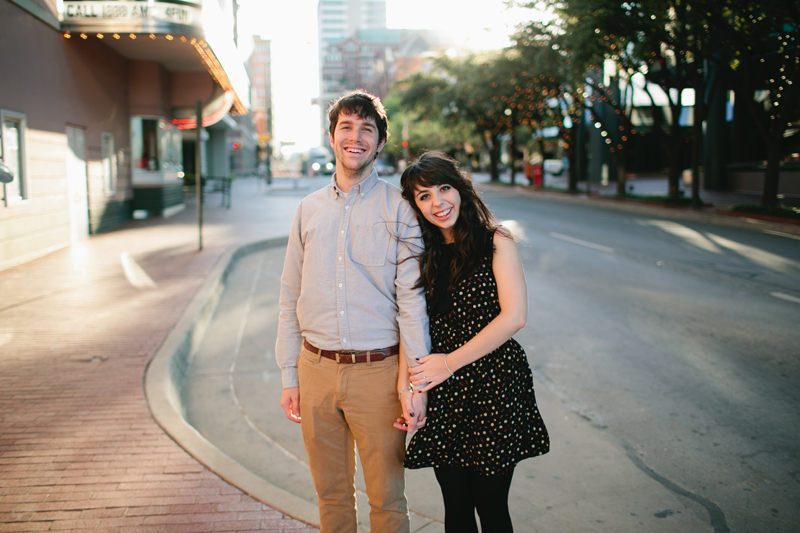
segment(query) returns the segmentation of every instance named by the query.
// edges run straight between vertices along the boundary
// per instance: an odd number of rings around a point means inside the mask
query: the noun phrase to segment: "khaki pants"
[[[302,433],[318,498],[322,533],[355,533],[357,529],[355,490],[356,445],[363,468],[369,505],[371,531],[375,533],[409,532],[409,520],[404,488],[404,472],[402,463],[405,451],[405,434],[392,426],[402,412],[396,391],[398,371],[398,356],[389,357],[379,362],[349,364],[335,362],[303,348],[298,363]]]

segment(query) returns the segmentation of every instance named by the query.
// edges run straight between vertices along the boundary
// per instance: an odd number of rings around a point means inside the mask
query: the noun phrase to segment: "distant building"
[[[254,36],[254,47],[249,63],[251,87],[251,107],[252,121],[255,127],[260,150],[260,160],[265,161],[272,152],[274,135],[271,72],[271,41],[262,39]]]
[[[356,89],[363,89],[382,98],[388,94],[392,83],[412,73],[423,69],[426,58],[444,51],[452,46],[453,40],[447,33],[431,30],[418,30],[375,28],[357,30],[341,40],[328,42],[326,55],[321,58],[322,77],[320,86],[325,88],[324,96],[320,102],[323,108],[323,123],[327,132],[327,118],[324,113],[331,101],[347,92]],[[323,133],[323,146],[328,142]]]
[[[226,135],[238,127],[229,114],[247,114],[249,106],[249,81],[234,42],[233,0],[152,0],[144,2],[17,0],[0,3],[0,33],[6,46],[0,56],[0,160],[12,170],[15,179],[3,185],[0,206],[0,269],[8,268],[123,223],[135,216],[170,215],[183,209],[183,176],[195,173],[194,154],[200,149],[203,174],[229,176],[230,161]],[[198,100],[203,110],[202,144],[195,145],[195,110]]]
[[[446,49],[451,41],[444,33],[429,30],[385,29],[361,29],[340,41],[328,44],[328,52],[322,64],[324,84],[333,99],[350,90],[361,88],[382,98],[388,94],[391,83],[422,68],[425,58],[436,51],[440,52]]]
[[[329,49],[330,45],[340,42],[357,31],[363,29],[386,29],[386,0],[319,0],[318,8],[319,77],[320,83],[320,97],[316,100],[320,105],[321,113],[322,135],[321,141],[323,146],[327,146],[327,108],[329,103],[342,94],[325,80],[325,64],[330,53]]]
[[[329,44],[339,42],[359,30],[364,29],[386,29],[386,0],[319,0],[318,7],[318,39],[320,50],[320,59],[324,59]],[[327,91],[322,87],[323,94]]]
[[[227,133],[227,144],[230,160],[230,174],[237,176],[258,175],[264,177],[268,171],[269,157],[272,151],[273,136],[271,74],[271,41],[252,36],[253,50],[245,65],[250,82],[250,112],[246,115],[240,115],[232,117],[236,123],[236,127]]]

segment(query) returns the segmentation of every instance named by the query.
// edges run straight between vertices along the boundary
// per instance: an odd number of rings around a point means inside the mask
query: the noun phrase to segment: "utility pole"
[[[198,231],[198,250],[202,251],[203,247],[202,236],[202,202],[203,198],[202,193],[201,165],[202,121],[202,103],[199,99],[196,103],[196,136],[195,159],[196,194]]]
[[[404,117],[402,125],[402,149],[403,159],[408,162],[409,151],[408,146],[408,119]]]

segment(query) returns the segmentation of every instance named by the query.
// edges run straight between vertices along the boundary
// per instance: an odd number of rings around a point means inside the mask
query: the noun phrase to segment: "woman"
[[[513,531],[508,508],[508,494],[516,463],[523,459],[544,454],[549,450],[549,437],[536,405],[531,372],[524,350],[511,336],[525,326],[527,314],[527,287],[516,243],[511,234],[497,223],[456,161],[440,152],[427,152],[403,171],[401,182],[404,197],[413,207],[422,228],[425,250],[420,257],[421,281],[428,299],[432,354],[418,359],[420,364],[401,374],[400,395],[428,393],[427,420],[408,412],[394,425],[399,429],[422,425],[411,439],[404,462],[407,468],[433,467],[444,497],[446,533],[478,533],[475,512],[477,508],[483,533]]]

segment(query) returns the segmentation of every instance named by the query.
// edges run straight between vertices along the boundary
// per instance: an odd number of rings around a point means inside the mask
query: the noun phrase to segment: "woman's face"
[[[414,196],[416,205],[426,220],[439,228],[447,244],[453,242],[453,229],[460,213],[461,199],[460,195],[456,188],[448,183],[426,187],[416,187]]]

